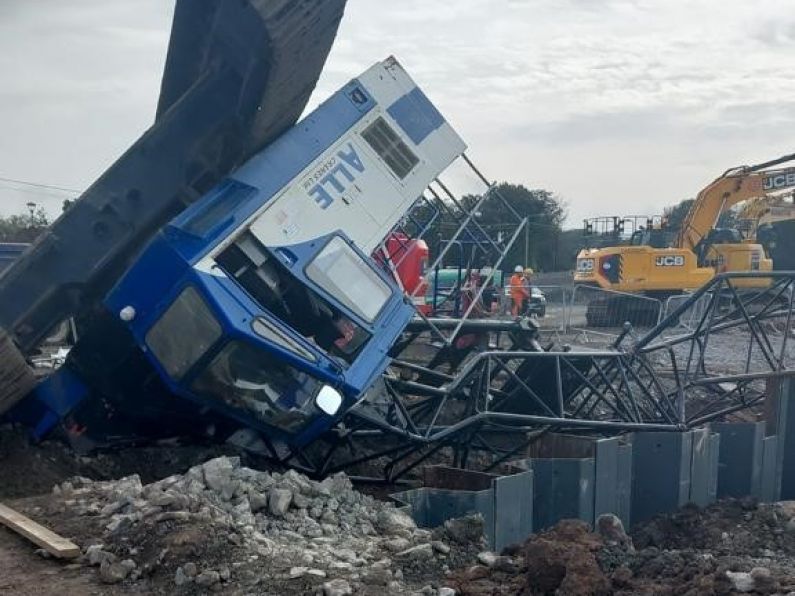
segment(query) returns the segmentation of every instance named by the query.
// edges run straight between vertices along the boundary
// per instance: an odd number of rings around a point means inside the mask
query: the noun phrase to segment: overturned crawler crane
[[[149,235],[131,225],[126,231],[143,245],[139,251],[125,245],[102,261],[104,272],[77,289],[73,311],[32,308],[5,324],[23,350],[36,344],[37,331],[24,335],[24,321],[77,314],[82,333],[66,364],[9,412],[12,418],[29,422],[41,436],[63,420],[73,439],[99,443],[184,432],[224,432],[242,426],[259,430],[266,439],[296,447],[307,444],[326,431],[364,395],[389,364],[388,352],[415,313],[412,305],[392,279],[370,257],[430,183],[466,149],[463,142],[394,58],[377,64],[344,87],[306,118],[237,166],[226,158],[227,176],[209,176],[201,183],[208,188],[184,210],[160,203],[160,218],[171,210],[182,212],[156,229],[153,215]],[[89,226],[93,242],[115,237],[112,225],[119,200],[126,209],[153,209],[140,189],[106,202],[98,220],[86,222],[95,195],[134,162],[150,159],[164,140],[144,137],[54,228],[54,234],[43,240],[4,277],[0,293],[20,293],[60,228],[72,234],[77,224]],[[164,202],[172,193],[155,177],[150,192]],[[186,13],[178,9],[169,68],[176,68],[177,23]],[[255,129],[276,130],[257,116],[249,124]],[[236,146],[238,159],[255,145]],[[52,287],[58,287],[64,272],[56,270]],[[45,297],[59,295],[48,287],[41,290]],[[216,19],[230,18],[220,7]],[[167,153],[189,148],[175,144]]]
[[[358,401],[389,364],[388,352],[415,313],[412,305],[369,255],[411,207],[423,189],[465,149],[463,143],[394,59],[387,59],[347,85],[303,121],[221,183],[162,230],[104,300],[108,312],[118,318],[132,338],[130,359],[140,354],[157,373],[164,387],[144,392],[134,382],[118,404],[128,422],[138,414],[144,394],[148,403],[169,401],[168,394],[182,396],[294,446],[313,441]],[[90,348],[92,366],[109,380],[125,376],[126,367],[95,366],[96,347]],[[79,362],[82,348],[74,350]]]

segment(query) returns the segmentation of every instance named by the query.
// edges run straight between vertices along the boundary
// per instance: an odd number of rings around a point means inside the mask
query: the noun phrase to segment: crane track
[[[33,390],[36,384],[34,373],[5,330],[0,330],[0,387],[4,388],[0,396],[0,415],[4,414],[29,393]]]

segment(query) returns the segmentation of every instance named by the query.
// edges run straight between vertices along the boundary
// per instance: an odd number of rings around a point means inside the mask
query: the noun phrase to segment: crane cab
[[[360,400],[389,364],[388,352],[414,314],[414,307],[397,284],[370,256],[438,175],[466,149],[464,143],[398,63],[392,57],[364,73],[170,223],[156,237],[104,301],[109,311],[116,314],[171,392],[297,447],[312,441]]]

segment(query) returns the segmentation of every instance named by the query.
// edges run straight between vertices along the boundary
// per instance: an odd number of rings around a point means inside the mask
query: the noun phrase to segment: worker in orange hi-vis
[[[526,299],[528,299],[530,294],[525,283],[524,272],[524,268],[518,264],[515,268],[514,273],[510,280],[510,293],[512,300],[512,316],[519,316],[522,311],[523,305]]]

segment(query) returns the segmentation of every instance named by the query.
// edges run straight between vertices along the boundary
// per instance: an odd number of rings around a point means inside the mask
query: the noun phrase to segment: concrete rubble
[[[93,481],[78,476],[53,488],[53,496],[63,504],[63,513],[93,520],[101,531],[84,550],[83,564],[95,567],[102,583],[110,584],[143,582],[168,575],[168,585],[175,591],[217,591],[225,593],[284,593],[313,593],[331,596],[366,593],[379,594],[455,594],[443,585],[445,574],[463,560],[472,560],[484,549],[482,520],[479,516],[453,521],[435,531],[419,529],[410,517],[390,504],[354,490],[349,478],[341,473],[317,483],[296,472],[270,473],[244,468],[237,457],[221,457],[145,486],[135,474],[117,481]]]

